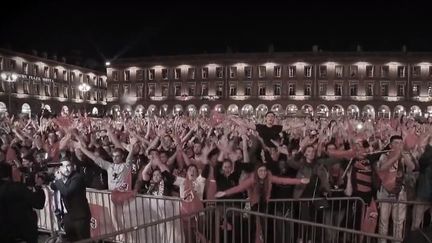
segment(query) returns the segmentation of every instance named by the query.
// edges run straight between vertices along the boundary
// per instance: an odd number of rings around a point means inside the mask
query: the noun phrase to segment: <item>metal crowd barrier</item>
[[[356,197],[331,197],[327,198],[323,198],[277,199],[270,199],[267,208],[257,208],[256,210],[267,214],[288,217],[294,219],[300,219],[313,222],[319,222],[339,227],[354,229],[360,229],[361,218],[365,209],[366,204],[363,199]],[[204,200],[205,206],[215,206],[221,212],[225,212],[227,208],[234,208],[251,210],[251,208],[248,200],[240,199],[225,199],[221,200]],[[325,204],[325,208],[317,209],[314,203],[316,202],[321,202]]]
[[[378,208],[378,223],[377,232],[380,234],[385,234],[395,236],[397,235],[398,227],[403,231],[399,235],[403,238],[411,231],[419,228],[423,228],[427,225],[432,225],[432,203],[428,202],[416,201],[410,201],[390,199],[381,199],[377,200]],[[430,213],[428,218],[425,213]],[[424,221],[429,218],[429,223]]]
[[[160,197],[145,195],[139,195],[123,204],[114,204],[111,199],[111,192],[87,189],[87,197],[90,207],[92,217],[90,223],[92,236],[100,235],[159,220],[180,214],[180,207],[181,199],[173,197]],[[37,211],[38,217],[38,225],[39,231],[49,233],[53,236],[57,236],[62,229],[60,228],[55,215],[55,201],[54,194],[49,188],[44,189],[47,197],[45,208]]]
[[[254,211],[244,210],[236,208],[228,208],[225,212],[225,218],[230,219],[226,221],[235,226],[233,227],[224,226],[224,243],[246,243],[253,242],[274,243],[278,242],[289,243],[306,243],[310,242],[317,243],[365,243],[381,241],[386,242],[389,240],[392,242],[400,242],[403,240],[388,236],[362,232],[357,230],[340,227],[313,222],[290,218],[282,216],[271,215]],[[248,215],[246,224],[242,219],[243,215]],[[274,228],[278,226],[283,226],[275,233]],[[328,237],[331,233],[334,237]]]
[[[215,240],[213,225],[208,225],[202,222],[207,219],[211,222],[215,222],[214,216],[216,212],[214,207],[209,207],[194,213],[172,216],[162,219],[127,228],[113,232],[93,237],[85,240],[79,241],[77,243],[103,242],[107,241],[111,242],[120,237],[125,236],[125,242],[140,243],[158,243],[162,242],[167,243],[189,243],[220,242]]]

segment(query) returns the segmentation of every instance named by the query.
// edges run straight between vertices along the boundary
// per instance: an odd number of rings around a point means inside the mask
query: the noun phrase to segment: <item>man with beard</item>
[[[90,238],[90,219],[91,217],[89,205],[86,196],[86,189],[85,180],[83,176],[75,171],[74,165],[68,160],[65,159],[61,161],[62,165],[56,173],[56,180],[51,186],[53,190],[59,190],[64,204],[66,208],[67,212],[64,218],[64,225],[67,240],[72,241],[78,241],[78,240]]]

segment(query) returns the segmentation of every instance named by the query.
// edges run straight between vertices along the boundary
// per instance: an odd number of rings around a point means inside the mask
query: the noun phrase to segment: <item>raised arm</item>
[[[256,125],[252,123],[251,125],[251,123],[247,123],[244,121],[238,118],[232,117],[229,119],[238,125],[242,127],[244,127],[249,129],[256,130]]]
[[[284,185],[294,185],[303,184],[307,184],[309,183],[309,179],[307,178],[290,178],[280,177],[272,175],[270,177],[270,181],[275,184]]]
[[[86,148],[84,144],[80,143],[75,143],[75,147],[80,149],[85,155],[93,161],[100,167],[105,170],[108,170],[109,166],[110,168],[111,163],[102,159],[103,158],[98,157]]]

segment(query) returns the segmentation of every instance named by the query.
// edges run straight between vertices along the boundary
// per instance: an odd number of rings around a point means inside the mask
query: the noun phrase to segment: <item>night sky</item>
[[[209,53],[224,53],[229,48],[233,52],[265,52],[272,43],[276,51],[310,51],[312,46],[316,44],[325,51],[354,51],[358,43],[367,51],[399,51],[404,43],[410,51],[432,51],[432,16],[429,5],[411,1],[404,3],[385,3],[381,1],[356,1],[341,3],[298,1],[270,2],[272,1],[248,2],[229,1],[193,2],[177,1],[173,3],[162,1],[117,1],[117,5],[106,1],[88,1],[9,1],[12,5],[1,9],[0,40],[0,47],[28,53],[34,48],[40,52],[46,51],[50,57],[54,52],[59,56],[66,56],[69,63],[95,67],[100,66],[108,59],[140,56]]]

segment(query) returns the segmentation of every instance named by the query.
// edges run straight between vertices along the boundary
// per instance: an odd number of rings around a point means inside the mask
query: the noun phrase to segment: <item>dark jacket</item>
[[[45,195],[42,189],[38,188],[31,192],[24,184],[15,182],[5,181],[0,181],[0,242],[8,242],[18,237],[25,240],[30,241],[37,239],[37,215],[33,209],[43,209],[45,202]]]
[[[53,190],[59,190],[66,208],[68,217],[72,219],[82,219],[86,218],[90,219],[91,215],[89,205],[86,196],[86,189],[85,180],[82,174],[75,172],[73,172],[65,183],[60,180],[56,180],[52,186]]]
[[[428,145],[427,145],[425,149],[425,151],[422,155],[419,160],[420,168],[420,173],[417,182],[417,199],[424,201],[432,201],[432,150],[432,146]]]

